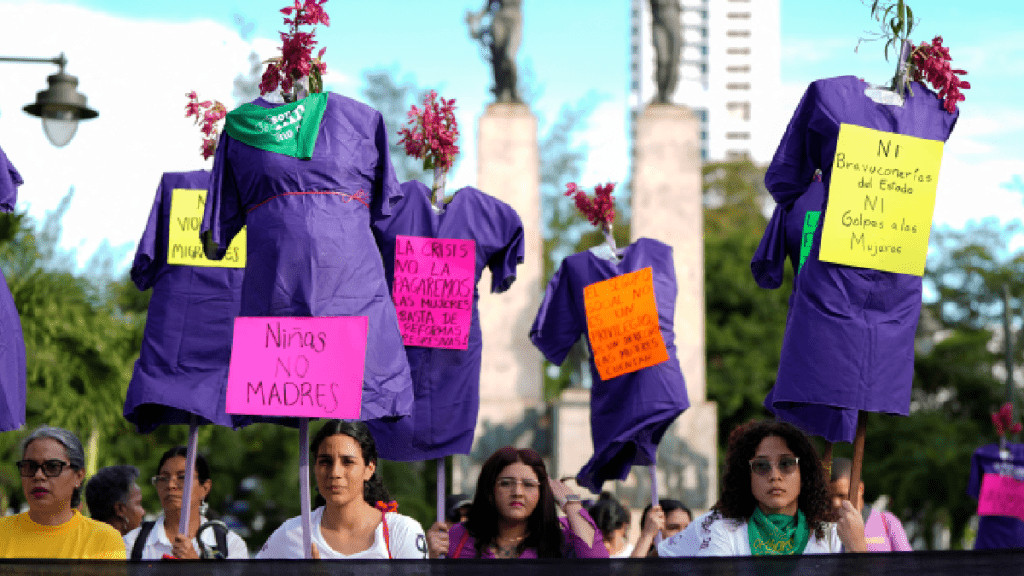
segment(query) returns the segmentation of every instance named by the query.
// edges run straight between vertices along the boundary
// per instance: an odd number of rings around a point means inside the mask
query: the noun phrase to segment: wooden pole
[[[855,496],[859,493],[864,456],[867,418],[867,412],[862,410],[858,412],[856,433],[853,446],[854,450],[849,488],[849,498],[860,511],[859,499]]]
[[[823,453],[821,458],[825,473],[825,482],[831,482],[831,476],[833,457],[833,443],[825,440]]]

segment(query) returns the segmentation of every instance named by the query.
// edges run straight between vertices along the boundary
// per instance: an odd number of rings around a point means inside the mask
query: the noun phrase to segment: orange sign
[[[657,305],[654,292],[652,268],[648,267],[587,286],[584,290],[584,299],[589,337],[597,369],[603,381],[666,361],[670,358],[659,328]]]

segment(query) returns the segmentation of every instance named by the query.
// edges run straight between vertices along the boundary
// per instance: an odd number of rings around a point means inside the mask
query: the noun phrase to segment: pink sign
[[[404,345],[416,346],[467,350],[475,285],[475,241],[462,239],[439,239],[398,235],[396,239],[393,295]]]
[[[239,317],[235,319],[233,342],[227,385],[226,412],[234,414],[345,419],[359,419],[368,326],[367,316],[348,317]]]
[[[1011,477],[988,473],[983,476],[979,497],[978,515],[1012,516],[1024,520],[1024,483]]]

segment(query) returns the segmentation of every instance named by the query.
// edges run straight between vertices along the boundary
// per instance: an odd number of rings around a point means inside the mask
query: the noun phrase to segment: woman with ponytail
[[[318,492],[324,503],[311,513],[312,557],[319,559],[422,559],[426,557],[425,532],[416,520],[397,513],[397,504],[392,501],[377,472],[377,450],[375,442],[366,425],[359,421],[331,420],[323,425],[310,443]],[[275,531],[257,555],[257,559],[303,559],[301,516],[288,520]]]

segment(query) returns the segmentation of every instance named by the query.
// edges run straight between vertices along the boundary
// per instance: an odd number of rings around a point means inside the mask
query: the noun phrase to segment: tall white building
[[[679,0],[681,7],[679,26],[683,43],[679,67],[679,81],[671,102],[688,106],[701,121],[701,134],[704,158],[711,161],[748,157],[759,163],[769,162],[782,135],[778,130],[779,120],[771,118],[771,102],[777,99],[781,83],[780,0]],[[652,38],[650,0],[631,0],[631,107],[634,114],[651,102],[657,92],[654,78],[655,56]]]

